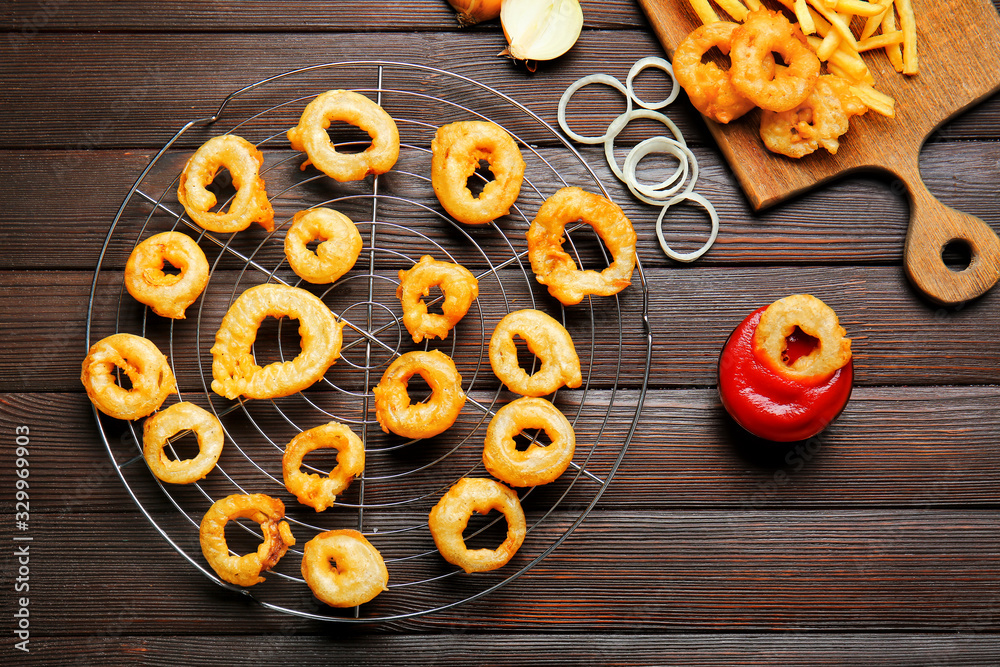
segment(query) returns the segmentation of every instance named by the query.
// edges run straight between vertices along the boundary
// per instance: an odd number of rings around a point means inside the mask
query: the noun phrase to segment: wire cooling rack
[[[141,454],[142,422],[119,423],[95,412],[100,433],[118,475],[144,515],[173,548],[212,581],[282,613],[335,622],[371,622],[410,618],[446,609],[491,593],[536,566],[578,527],[598,502],[618,468],[638,424],[649,376],[651,348],[646,281],[640,261],[631,287],[615,297],[590,299],[566,309],[540,289],[527,262],[525,232],[541,201],[565,184],[608,195],[597,176],[563,136],[522,104],[480,82],[439,69],[407,63],[366,61],[321,64],[267,78],[230,94],[213,115],[188,122],[155,154],[129,191],[112,222],[95,271],[88,310],[87,344],[115,332],[137,333],[153,340],[169,358],[180,389],[174,400],[192,401],[214,412],[223,423],[227,439],[218,465],[207,478],[193,485],[164,485],[149,473]],[[500,385],[490,370],[487,348],[491,332],[504,313],[538,307],[562,321],[574,338],[585,378],[581,389],[559,391],[552,399],[575,426],[578,446],[570,469],[553,484],[519,491],[529,526],[524,544],[509,564],[496,571],[469,575],[442,560],[427,528],[427,513],[447,489],[462,476],[488,476],[481,464],[482,441],[492,414],[514,396]],[[211,392],[211,346],[223,314],[242,291],[263,281],[295,285],[315,292],[345,324],[342,357],[314,387],[292,396],[268,401],[227,400]],[[504,127],[517,141],[527,164],[521,195],[509,215],[475,229],[455,222],[443,212],[430,187],[430,140],[440,124],[469,119],[488,119]],[[396,121],[401,135],[401,157],[391,172],[355,183],[339,184],[311,168],[298,169],[305,156],[290,149],[285,134],[314,95],[335,88],[356,90],[382,105]],[[206,139],[221,133],[237,133],[258,146],[266,158],[261,172],[276,213],[273,234],[256,227],[229,236],[206,232],[188,220],[176,198],[177,178],[186,158]],[[198,523],[213,501],[232,493],[265,493],[283,499],[296,543],[259,585],[244,589],[221,581],[203,559],[198,542]],[[455,359],[469,400],[454,427],[437,438],[416,442],[384,434],[376,423],[371,389],[393,358],[411,349],[440,349]],[[140,240],[174,228],[195,237],[210,259],[210,284],[182,321],[163,320],[130,298],[121,280],[125,258]],[[281,453],[295,433],[332,420],[348,423],[366,444],[366,469],[330,510],[320,513],[298,505],[281,483]],[[302,546],[318,532],[337,528],[359,529],[383,554],[390,574],[389,589],[361,607],[345,610],[329,608],[314,599],[299,573]],[[396,291],[399,270],[409,268],[424,254],[463,264],[479,278],[480,297],[447,339],[413,345],[403,326]],[[355,221],[366,243],[354,268],[333,286],[303,284],[289,268],[283,254],[283,235],[296,211],[318,206],[334,207]],[[258,333],[253,350],[260,365],[296,356],[299,344],[295,326],[269,319]],[[580,266],[607,266],[606,251],[587,226],[567,229],[567,244]],[[465,535],[471,546],[494,546],[506,525],[492,514],[472,521]],[[246,553],[259,541],[255,523],[240,523],[226,531],[233,552]],[[361,150],[366,142],[330,130],[340,151]],[[307,459],[305,468],[324,475],[336,462]]]

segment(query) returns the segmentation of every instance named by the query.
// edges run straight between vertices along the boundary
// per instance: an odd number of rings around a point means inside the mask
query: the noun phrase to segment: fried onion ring
[[[392,117],[380,106],[364,95],[348,90],[332,90],[319,95],[306,106],[296,127],[288,130],[287,136],[293,149],[306,152],[307,160],[300,166],[304,170],[310,163],[325,174],[340,182],[361,180],[369,174],[379,175],[390,171],[398,158],[400,145],[398,129]],[[371,137],[371,144],[365,151],[353,154],[338,152],[332,143],[327,131],[332,121],[343,121],[362,129]]]
[[[571,336],[560,323],[542,311],[529,309],[512,312],[503,317],[494,330],[489,343],[489,358],[494,374],[512,391],[527,396],[539,397],[552,393],[562,386],[573,388],[581,386],[582,380],[580,362]],[[530,376],[519,364],[515,336],[522,338],[526,343],[529,351],[537,356],[541,362],[541,368]]]
[[[333,505],[337,495],[343,492],[364,469],[365,463],[364,442],[347,426],[337,422],[332,422],[298,433],[287,445],[282,458],[283,479],[286,489],[297,497],[299,502],[321,512]],[[300,469],[305,455],[320,448],[332,448],[337,450],[337,464],[327,477],[312,473],[305,473]]]
[[[517,494],[508,487],[493,480],[484,478],[462,478],[446,492],[430,512],[428,522],[435,544],[444,559],[469,573],[490,571],[501,567],[510,561],[523,542],[526,532],[526,521]],[[473,512],[486,514],[495,509],[504,515],[508,528],[505,540],[495,549],[468,549],[463,538],[463,533]]]
[[[315,208],[296,213],[284,239],[284,252],[290,266],[297,275],[308,282],[316,284],[333,283],[351,269],[356,262],[363,245],[361,236],[355,224],[344,214],[330,208]],[[316,240],[321,241],[314,252],[307,245]]]
[[[277,284],[266,283],[249,288],[236,299],[224,317],[211,350],[213,357],[213,391],[229,399],[242,395],[248,398],[274,398],[289,395],[302,390],[319,380],[340,355],[343,325],[319,298],[303,289]],[[300,321],[301,351],[293,360],[272,363],[262,368],[256,364],[252,350],[258,328],[267,316],[296,318]]]
[[[735,88],[730,78],[730,73],[721,69],[715,62],[703,62],[703,56],[715,46],[724,54],[730,54],[733,32],[739,27],[736,23],[720,21],[701,25],[689,34],[676,48],[673,59],[673,68],[678,82],[685,90],[693,106],[702,114],[720,123],[726,124],[744,115],[756,105]],[[773,56],[769,53],[764,56],[765,67],[772,71],[774,65]]]
[[[190,402],[179,402],[150,416],[145,422],[143,428],[143,455],[152,473],[162,481],[174,484],[187,484],[195,482],[207,476],[217,463],[224,445],[224,432],[221,424],[215,415]],[[169,458],[165,450],[168,439],[186,430],[191,430],[196,435],[199,449],[197,456],[191,459],[177,460]]]
[[[301,567],[302,576],[316,598],[330,606],[340,608],[353,607],[369,601],[387,589],[388,572],[381,554],[361,533],[355,530],[345,529],[322,532],[305,544]]]
[[[538,282],[546,285],[550,294],[565,305],[576,305],[587,295],[611,296],[628,287],[636,264],[636,234],[631,222],[620,208],[609,200],[576,187],[564,187],[547,199],[540,208],[527,233],[529,260]],[[562,248],[565,226],[579,220],[593,227],[612,255],[612,263],[601,272],[578,269],[572,257]]]
[[[419,343],[425,338],[446,338],[449,332],[465,315],[473,302],[478,296],[478,281],[467,269],[458,264],[436,260],[426,254],[411,269],[398,271],[400,283],[396,291],[403,310],[403,322],[415,343]],[[440,286],[444,299],[441,313],[428,313],[428,307],[422,297],[428,297],[432,286]]]
[[[462,388],[462,379],[450,357],[437,350],[408,352],[395,359],[386,370],[377,386],[373,388],[375,400],[376,417],[383,431],[412,439],[429,438],[442,433],[453,425],[466,401],[466,396]],[[414,374],[419,374],[431,388],[432,394],[426,401],[413,404],[407,392],[407,383]]]
[[[783,14],[764,9],[750,13],[744,23],[733,31],[730,55],[732,62],[730,73],[732,84],[740,93],[762,108],[778,112],[793,109],[804,101],[812,90],[820,72],[820,61],[807,44],[805,37],[797,25],[790,22]],[[787,68],[767,68],[767,56],[777,52],[787,64]]]
[[[483,462],[487,471],[496,478],[515,487],[535,486],[550,483],[563,474],[571,462],[575,449],[575,435],[572,425],[559,409],[543,398],[521,397],[509,403],[498,410],[488,426],[483,453]],[[514,437],[526,429],[542,429],[551,441],[547,446],[532,442],[525,451],[518,451]]]
[[[177,194],[178,199],[191,219],[200,226],[209,231],[222,233],[237,232],[246,229],[251,223],[256,222],[269,232],[273,230],[273,209],[266,192],[264,179],[258,174],[263,163],[263,155],[253,144],[236,135],[223,135],[214,137],[203,144],[187,162],[180,176]],[[216,195],[207,189],[222,167],[227,168],[237,191],[227,212],[213,212],[209,210],[217,203]]]
[[[168,231],[149,237],[134,248],[127,261],[124,276],[124,282],[127,290],[137,301],[151,307],[157,315],[174,319],[185,319],[185,311],[201,294],[209,280],[209,266],[205,255],[198,244],[189,236],[180,232]],[[164,273],[163,269],[166,261],[179,270],[179,274]]]
[[[135,335],[120,333],[105,338],[92,345],[82,364],[81,381],[89,398],[98,410],[116,419],[131,420],[147,416],[158,409],[169,395],[176,393],[176,382],[166,357],[150,340]],[[126,374],[132,386],[126,390],[117,383],[114,373],[116,367]]]
[[[516,142],[508,133],[496,124],[484,121],[461,121],[441,126],[437,131],[431,145],[432,151],[431,181],[434,192],[445,210],[457,220],[467,224],[486,224],[509,212],[520,192],[525,165]],[[488,163],[494,179],[485,184],[478,197],[474,196],[467,186],[468,180],[475,173],[481,159]]]
[[[220,578],[230,583],[242,586],[251,586],[264,581],[261,572],[273,568],[291,545],[296,542],[284,517],[284,506],[281,501],[263,494],[245,495],[231,495],[216,501],[206,513],[201,521],[199,535],[203,555]],[[264,539],[256,551],[240,556],[230,555],[225,535],[225,527],[228,522],[242,518],[250,519],[259,524]]]
[[[852,360],[851,343],[832,308],[813,295],[798,294],[783,298],[771,304],[763,312],[753,338],[753,352],[781,376],[806,383],[821,383],[830,378],[834,372]],[[797,327],[806,334],[818,340],[817,348],[788,365],[783,359],[788,339]]]
[[[839,147],[839,137],[849,130],[850,116],[864,114],[868,109],[861,100],[853,94],[849,80],[833,75],[821,75],[817,81],[813,90],[802,104],[789,111],[782,112],[764,111],[761,116],[760,135],[768,150],[794,158],[800,158],[822,148],[835,155]]]

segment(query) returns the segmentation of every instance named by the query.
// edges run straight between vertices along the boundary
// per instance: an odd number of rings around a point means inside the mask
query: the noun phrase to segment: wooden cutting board
[[[758,134],[759,111],[726,125],[705,119],[755,211],[760,210],[849,172],[874,169],[890,172],[904,184],[910,198],[910,221],[904,249],[904,264],[911,281],[933,301],[954,305],[983,294],[1000,279],[1000,238],[981,220],[943,205],[927,189],[921,180],[918,161],[921,146],[942,123],[1000,89],[1000,18],[990,0],[912,0],[917,17],[919,74],[910,78],[896,72],[881,50],[863,56],[876,81],[876,88],[896,98],[896,118],[889,119],[872,112],[851,119],[851,131],[843,138],[836,156],[822,150],[798,160],[771,153],[764,148]],[[683,38],[700,23],[686,0],[638,0],[669,57]],[[968,267],[958,272],[948,268],[941,256],[946,244],[965,241],[972,257]],[[857,202],[858,225],[879,225],[878,221],[869,219],[864,202]]]

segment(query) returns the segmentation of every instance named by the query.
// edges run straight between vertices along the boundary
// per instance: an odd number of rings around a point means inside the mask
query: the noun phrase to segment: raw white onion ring
[[[572,84],[566,89],[560,99],[557,111],[557,118],[561,129],[572,139],[582,144],[599,144],[605,142],[608,132],[598,137],[588,137],[575,133],[569,128],[566,116],[566,112],[570,98],[581,88],[594,83],[600,83],[614,88],[626,96],[626,115],[632,111],[632,99],[624,85],[617,79],[609,75],[599,73],[583,77]]]
[[[620,115],[610,123],[604,143],[605,153],[609,166],[617,177],[624,182],[626,182],[624,175],[614,155],[614,141],[624,128],[632,121],[638,119],[646,119],[658,121],[665,125],[680,144],[687,145],[683,135],[675,123],[662,113],[645,109],[636,109]]]
[[[623,168],[624,181],[634,196],[647,203],[656,206],[662,206],[664,201],[681,194],[689,193],[693,190],[698,178],[698,166],[697,159],[688,147],[673,139],[663,136],[655,136],[638,143],[627,155]],[[678,159],[679,165],[672,178],[654,187],[640,183],[635,172],[637,165],[645,156],[656,152],[669,153]]]
[[[656,224],[656,232],[661,248],[667,256],[676,261],[688,263],[700,258],[714,244],[719,231],[719,217],[713,205],[703,196],[692,191],[677,196],[664,205],[658,217]],[[671,248],[664,238],[662,230],[662,224],[665,213],[671,206],[686,200],[693,201],[701,205],[710,216],[712,228],[708,239],[702,247],[689,253],[678,253]]]
[[[662,58],[656,57],[646,57],[637,61],[630,70],[626,80],[626,95],[643,109],[655,110],[667,106],[677,99],[680,89],[670,62]],[[668,74],[671,81],[671,87],[670,92],[664,100],[655,103],[642,101],[635,93],[633,87],[633,80],[642,70],[650,67],[654,67]]]

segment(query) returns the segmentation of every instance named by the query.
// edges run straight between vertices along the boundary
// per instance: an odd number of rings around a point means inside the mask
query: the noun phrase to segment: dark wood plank
[[[576,634],[478,634],[474,637],[459,631],[432,635],[348,636],[350,632],[331,631],[318,636],[302,636],[285,633],[240,638],[238,650],[229,637],[183,636],[168,637],[134,636],[129,634],[126,623],[108,626],[106,631],[87,638],[46,637],[31,641],[32,652],[18,662],[24,665],[48,665],[52,657],[95,665],[118,665],[142,657],[146,664],[184,665],[200,663],[206,655],[226,655],[230,665],[258,665],[261,655],[294,655],[298,665],[328,665],[330,653],[335,651],[339,665],[391,664],[405,656],[408,665],[440,665],[443,656],[495,665],[589,665],[598,660],[619,665],[662,665],[668,655],[672,666],[725,665],[732,667],[766,665],[796,667],[807,664],[816,667],[877,662],[886,667],[945,664],[957,667],[991,664],[1000,660],[1000,637],[986,633],[957,635],[849,633],[834,635],[806,632],[795,633],[794,640],[783,634],[652,634],[633,632],[595,636]]]
[[[731,508],[735,510],[896,506],[916,508],[975,507],[1000,504],[1000,449],[996,445],[1000,431],[1000,392],[995,388],[877,388],[858,388],[842,417],[813,442],[772,447],[747,439],[724,415],[714,390],[657,390],[647,396],[636,430],[620,468],[601,499],[602,507],[678,509]],[[27,424],[38,447],[32,450],[32,486],[40,495],[34,511],[56,515],[85,508],[89,511],[134,513],[133,502],[123,495],[121,482],[100,438],[88,400],[82,394],[6,394],[0,404],[0,423],[5,433]],[[578,412],[572,395],[560,397],[559,404],[577,423],[580,455],[574,459],[605,479],[629,432],[638,398],[634,392],[625,392],[611,405],[608,392],[591,392],[586,406]],[[240,413],[224,418],[232,439],[244,446],[278,477],[278,451],[261,444],[258,428],[278,442],[293,435],[286,419],[306,427],[326,420],[305,404],[286,405],[283,416],[264,403],[251,408],[255,426]],[[456,470],[473,470],[480,452],[475,440],[421,477],[420,485],[430,491],[453,481]],[[372,471],[404,471],[445,451],[446,436],[423,450],[372,458]],[[140,453],[134,435],[124,424],[103,420],[115,459],[123,462]],[[138,474],[130,479],[142,504],[166,511],[166,498],[151,478]],[[221,461],[226,471],[240,479],[262,479],[230,444]],[[372,486],[371,502],[414,494],[411,486],[381,482]],[[0,458],[0,484],[14,484],[13,450],[7,449]],[[587,501],[596,490],[592,481],[575,484],[569,502]],[[470,411],[456,427],[456,433],[469,428]],[[357,503],[356,488],[346,497]],[[66,470],[83,471],[67,479]],[[175,489],[181,499],[191,496]]]
[[[469,77],[512,96],[553,124],[560,93],[577,78],[599,71],[624,79],[633,63],[643,56],[664,54],[661,47],[647,31],[585,31],[575,48],[558,60],[542,64],[535,74],[495,56],[506,45],[499,32],[345,34],[334,40],[322,35],[304,34],[291,39],[282,34],[266,33],[249,40],[239,34],[41,34],[22,44],[0,40],[0,59],[11,64],[0,73],[0,85],[18,93],[5,99],[5,122],[0,129],[0,148],[161,147],[185,122],[213,114],[226,96],[238,88],[282,72],[316,63],[374,59],[409,62],[437,67]],[[934,141],[973,138],[990,139],[1000,133],[1000,104],[994,97],[974,113],[951,122],[934,135]],[[709,141],[703,122],[684,100],[670,114],[693,142]],[[595,92],[607,110],[578,125],[579,131],[600,133],[621,110],[619,98]],[[336,78],[337,85],[372,85],[370,76],[358,79],[343,75]],[[313,78],[310,85],[325,89],[334,85],[329,76]],[[283,91],[286,99],[305,92],[301,84]],[[225,54],[224,58],[205,60],[200,54],[207,51]],[[238,105],[229,111],[231,117],[241,117]],[[53,84],[64,80],[74,81],[71,87]]]
[[[351,0],[339,3],[336,12],[318,11],[313,3],[276,0],[261,2],[231,2],[224,5],[194,5],[184,2],[134,2],[124,6],[116,2],[93,3],[69,1],[39,2],[35,0],[11,0],[0,12],[0,29],[14,32],[18,39],[27,39],[40,32],[73,31],[237,32],[246,33],[279,31],[297,33],[347,32],[360,33],[388,30],[408,31],[419,30],[447,31],[459,29],[454,13],[444,0],[410,0],[388,4],[372,4],[365,0]],[[586,28],[604,28],[645,27],[646,19],[633,0],[581,0]],[[499,19],[479,25],[480,30],[499,31]]]
[[[856,385],[998,383],[998,351],[995,333],[1000,312],[995,306],[1000,295],[995,291],[960,310],[931,309],[919,300],[907,287],[897,268],[798,268],[792,280],[783,269],[715,268],[649,271],[652,343],[651,387],[714,386],[718,354],[732,329],[753,309],[794,292],[814,293],[832,305],[855,342]],[[1,379],[9,390],[42,391],[78,391],[79,363],[85,353],[83,344],[92,276],[84,272],[5,272],[0,288],[0,315],[6,321],[9,345],[0,351]],[[591,318],[588,310],[578,310],[567,319],[574,334],[615,355],[594,359],[595,371],[609,383],[619,352],[617,321],[614,328],[598,327],[592,337],[588,328]],[[94,304],[93,340],[114,332],[121,287],[119,276],[102,277]],[[640,307],[631,300],[626,302],[621,353],[640,359],[646,358]],[[201,387],[195,359],[183,353],[177,360],[183,387],[190,391]],[[210,343],[228,302],[212,298],[201,334]],[[455,341],[457,355],[470,360],[479,356],[481,334]],[[138,332],[143,311],[125,294],[122,322]],[[166,346],[170,332],[169,325],[150,315],[148,334]],[[643,378],[644,364],[624,367],[621,384],[635,387]],[[178,350],[195,335],[194,324],[184,321],[175,326]],[[488,333],[499,315],[493,306],[482,323]],[[594,317],[611,316],[608,303],[598,304]],[[706,310],[705,303],[725,304]],[[53,322],[67,323],[55,328]]]
[[[714,149],[695,149],[703,172],[697,189],[714,203],[723,222],[717,244],[698,262],[699,266],[718,264],[899,264],[907,222],[907,205],[901,191],[890,181],[868,175],[851,177],[760,214],[751,213],[733,178]],[[153,155],[147,151],[0,151],[0,173],[8,174],[11,190],[22,194],[8,203],[7,225],[0,229],[0,244],[9,250],[0,257],[0,268],[29,270],[39,267],[90,270],[95,267],[111,222],[131,186]],[[995,206],[995,163],[1000,157],[994,142],[933,143],[924,151],[923,166],[925,183],[943,202],[977,216],[1000,229],[1000,213]],[[601,150],[581,149],[581,153],[615,200],[622,205],[638,229],[640,258],[649,266],[671,266],[660,249],[653,231],[658,210],[634,199],[610,173]],[[698,207],[680,206],[666,218],[665,235],[681,251],[694,250],[706,236],[706,218]],[[140,228],[153,209],[136,194],[135,203],[126,209],[122,226],[110,242],[105,265],[122,269]],[[171,210],[179,211],[171,184],[189,151],[162,157],[163,173],[146,178],[142,192],[156,199],[165,192]],[[297,206],[306,207],[324,199],[371,188],[328,184],[310,189],[305,197],[283,195],[277,224],[285,223]],[[575,157],[554,149],[540,151],[568,181],[586,184],[590,180]],[[426,184],[396,180],[390,182],[393,194],[421,201],[434,210],[440,209]],[[426,213],[424,231],[453,250],[459,240],[446,235],[440,219]],[[279,193],[293,182],[290,166],[283,165],[268,172],[269,190]],[[65,234],[66,223],[52,211],[73,210],[73,245],[58,242]],[[256,226],[241,236],[253,248],[266,238]],[[394,214],[391,203],[381,217],[394,222],[399,215],[414,216],[412,209]],[[158,231],[174,223],[164,213],[150,223]],[[264,258],[272,262],[280,258],[280,243],[274,243]],[[490,253],[499,251],[491,235],[478,236]],[[538,180],[543,189],[556,187],[550,175]],[[526,198],[525,215],[532,216],[536,206]],[[285,151],[274,151],[275,162],[291,155]]]
[[[525,631],[636,632],[808,631],[841,632],[967,632],[972,628],[995,635],[1000,629],[996,601],[1000,575],[992,565],[999,545],[993,509],[986,511],[940,511],[626,512],[595,511],[560,547],[523,576],[479,600],[413,620],[386,623],[370,629],[391,632],[471,632],[487,626],[506,632]],[[31,526],[31,616],[36,636],[78,636],[81,628],[127,626],[127,633],[164,635],[204,633],[207,609],[213,634],[269,634],[291,631],[308,634],[324,632],[323,622],[291,619],[250,603],[242,596],[215,586],[141,523],[125,532],[122,516],[90,513],[83,509],[68,517],[41,516]],[[462,597],[479,588],[476,577],[457,577],[418,593],[406,588],[390,589],[377,603],[410,611]],[[309,593],[272,575],[257,594],[290,603]],[[413,567],[419,576],[442,571],[434,554]],[[558,533],[566,528],[556,516],[544,530]],[[178,527],[176,516],[157,517],[170,531]],[[278,567],[292,571],[298,567],[293,554]],[[394,572],[407,564],[393,563]]]

